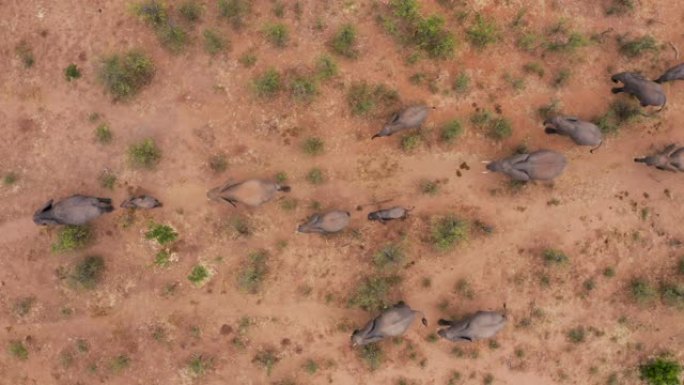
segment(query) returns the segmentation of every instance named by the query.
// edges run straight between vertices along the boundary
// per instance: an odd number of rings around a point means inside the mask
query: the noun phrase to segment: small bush
[[[95,136],[97,141],[101,144],[107,144],[111,142],[113,136],[109,126],[107,123],[102,123],[96,127],[95,132]]]
[[[376,110],[379,104],[388,107],[395,104],[400,99],[396,91],[389,89],[383,84],[370,85],[365,82],[351,84],[352,85],[347,96],[347,100],[353,115],[367,115]]]
[[[402,249],[399,245],[391,244],[386,246],[379,251],[373,255],[372,259],[375,266],[380,269],[385,269],[400,266],[405,259],[405,255]]]
[[[131,145],[128,150],[128,155],[130,164],[135,167],[140,168],[152,169],[158,164],[161,158],[161,151],[157,146],[154,140],[150,138],[148,138],[136,144]]]
[[[395,15],[399,17],[408,21],[412,21],[418,19],[420,16],[420,6],[417,0],[391,0],[389,4],[394,10]]]
[[[634,278],[630,283],[630,291],[635,301],[639,303],[645,303],[649,302],[655,298],[656,292],[654,288],[643,278]]]
[[[624,125],[636,122],[642,114],[640,107],[636,104],[623,100],[618,99],[610,104],[608,111],[598,118],[594,119],[594,123],[606,134],[617,134],[620,128]]]
[[[568,340],[573,343],[577,344],[583,342],[584,342],[586,333],[584,328],[580,326],[581,327],[574,328],[568,331],[567,336]]]
[[[545,72],[543,67],[540,63],[536,62],[530,62],[532,63],[528,63],[523,66],[523,70],[527,73],[534,74],[541,78],[543,77]]]
[[[467,223],[451,215],[435,220],[434,219],[431,228],[431,240],[434,247],[439,250],[444,251],[448,250],[457,245],[467,240],[469,227]]]
[[[228,162],[224,154],[215,154],[210,157],[208,161],[209,168],[216,173],[221,173],[225,171],[228,167]]]
[[[178,234],[171,226],[159,224],[153,222],[148,225],[148,230],[145,234],[145,239],[153,239],[157,241],[160,245],[166,245],[173,242],[178,238]]]
[[[679,385],[682,371],[682,366],[676,361],[669,357],[663,356],[651,360],[639,367],[641,379],[646,381],[651,385]]]
[[[245,52],[238,60],[244,67],[249,68],[255,65],[257,60],[257,59],[256,55],[251,52]]]
[[[475,23],[466,31],[468,39],[472,45],[479,49],[482,49],[489,45],[493,44],[500,40],[501,34],[499,28],[494,20],[487,20],[480,14],[475,15]]]
[[[59,252],[70,251],[84,248],[86,246],[93,240],[93,234],[90,227],[86,225],[76,226],[78,225],[68,225],[59,230],[57,237],[57,241],[52,246],[52,252]]]
[[[168,10],[164,4],[155,0],[146,0],[134,6],[134,11],[141,20],[154,28],[160,27],[168,23]]]
[[[28,359],[28,351],[24,345],[21,341],[11,341],[9,345],[8,350],[9,354],[18,359],[23,361]]]
[[[451,32],[444,29],[444,19],[436,14],[427,18],[419,20],[415,26],[414,39],[419,48],[423,49],[430,57],[444,59],[452,56],[455,48],[456,42]]]
[[[333,37],[329,44],[333,52],[339,55],[349,58],[354,59],[358,57],[359,53],[356,47],[357,34],[354,26],[350,24],[345,24]]]
[[[181,27],[177,25],[169,18],[167,8],[164,4],[154,0],[147,0],[133,7],[136,13],[140,19],[154,29],[163,46],[173,52],[179,52],[184,48],[187,43],[187,33]]]
[[[259,76],[253,81],[253,87],[258,97],[264,98],[266,99],[275,97],[282,89],[282,81],[281,76],[275,68],[270,68],[263,73]]]
[[[197,378],[203,376],[207,371],[211,369],[213,365],[213,361],[209,358],[205,358],[204,356],[200,355],[194,355],[188,363],[188,368],[192,376]]]
[[[318,86],[317,82],[315,78],[311,76],[297,75],[290,81],[289,86],[290,92],[296,101],[306,103],[310,103],[315,97],[318,93]]]
[[[653,37],[649,35],[646,35],[635,39],[627,41],[621,41],[619,50],[621,54],[629,58],[633,58],[638,57],[642,55],[648,51],[652,51],[656,52],[660,49],[658,45]]]
[[[15,48],[15,52],[26,69],[31,68],[35,63],[35,58],[32,49],[28,43],[22,40]]]
[[[370,312],[379,311],[389,305],[389,292],[391,288],[400,282],[400,277],[395,275],[388,276],[372,276],[364,278],[356,287],[354,294],[349,298],[349,305],[357,307]]]
[[[234,28],[241,28],[244,23],[244,19],[250,14],[252,7],[252,0],[218,0],[218,4],[219,16],[228,19],[232,24]]]
[[[660,288],[661,297],[663,301],[666,305],[680,308],[684,308],[684,284],[663,283]]]
[[[191,271],[187,277],[187,279],[191,282],[196,286],[200,286],[209,278],[210,274],[209,270],[205,266],[198,264],[193,267]]]
[[[113,358],[110,364],[110,369],[115,373],[119,373],[123,371],[129,367],[130,365],[130,358],[126,355],[121,354]]]
[[[455,288],[455,292],[459,294],[462,297],[466,299],[473,299],[475,295],[474,290],[473,291],[471,284],[464,278],[460,278],[456,283]]]
[[[105,170],[99,175],[98,180],[99,182],[101,187],[111,190],[113,190],[115,186],[117,179],[116,175],[112,173],[112,172],[108,170]]]
[[[454,119],[446,123],[442,126],[440,134],[440,138],[443,142],[448,143],[453,143],[456,139],[462,135],[463,131],[460,121]]]
[[[321,55],[318,59],[316,63],[316,73],[317,77],[321,80],[326,80],[330,79],[338,74],[338,67],[336,62],[330,57],[326,55]]]
[[[604,269],[603,274],[605,277],[610,278],[614,277],[615,275],[615,271],[612,267],[608,267]]]
[[[313,168],[307,173],[306,178],[306,180],[310,183],[314,185],[318,185],[322,184],[325,180],[325,177],[321,169],[317,168]]]
[[[561,265],[565,264],[569,262],[569,258],[561,251],[553,249],[545,249],[542,254],[544,260],[547,265]]]
[[[313,156],[320,155],[324,152],[324,141],[316,137],[312,137],[305,140],[302,146],[302,150],[303,150],[305,154]]]
[[[136,51],[129,51],[121,55],[115,54],[104,59],[99,72],[99,79],[104,84],[106,89],[112,94],[115,100],[120,100],[129,98],[135,96],[143,87],[151,82],[155,72],[154,64],[147,56],[140,52]]]
[[[188,22],[193,23],[199,21],[202,14],[202,9],[201,5],[196,2],[191,0],[185,2],[179,7],[179,11],[182,17]]]
[[[553,99],[549,104],[539,107],[538,112],[540,119],[545,120],[551,118],[560,114],[560,101],[557,99]]]
[[[456,77],[454,81],[453,86],[454,91],[459,94],[464,94],[468,92],[470,88],[470,78],[466,73],[462,72]]]
[[[517,41],[517,47],[524,51],[531,52],[540,45],[541,37],[534,33],[524,33]]]
[[[228,45],[228,41],[216,30],[212,29],[205,29],[202,34],[204,39],[204,50],[212,56],[216,55],[225,50]]]
[[[505,118],[500,117],[498,118],[492,119],[488,129],[487,136],[493,139],[498,140],[503,140],[510,137],[512,134],[512,130],[511,125],[509,120]]]
[[[635,0],[613,0],[609,7],[605,9],[606,15],[610,15],[621,16],[631,13],[635,10],[636,6]]]
[[[238,276],[238,287],[243,291],[252,294],[258,293],[268,272],[266,263],[268,257],[266,253],[262,251],[249,254],[247,262]]]
[[[285,183],[288,179],[288,177],[286,173],[281,171],[276,174],[275,177],[276,182],[281,184]]]
[[[101,279],[102,274],[105,268],[105,264],[103,258],[99,256],[88,256],[76,265],[71,277],[74,283],[81,287],[88,289],[94,288]]]
[[[156,32],[159,39],[163,46],[173,53],[178,53],[182,51],[188,43],[188,36],[186,31],[179,26],[170,22],[167,24],[158,28]]]
[[[570,32],[567,36],[564,34],[559,38],[558,38],[546,43],[545,46],[546,50],[550,52],[567,53],[573,53],[579,48],[589,45],[589,41],[586,37],[579,33],[575,32]]]
[[[313,375],[318,371],[318,364],[312,359],[308,359],[304,365],[304,369],[308,374]]]
[[[436,195],[439,191],[439,185],[436,181],[426,180],[422,180],[419,187],[421,192],[424,194],[431,195]]]
[[[275,47],[281,48],[286,46],[289,40],[289,31],[286,25],[279,23],[275,23],[271,24],[267,24],[264,28],[262,32],[267,40]]]
[[[66,67],[64,71],[65,75],[65,79],[70,82],[70,81],[78,79],[81,77],[81,73],[76,64],[71,64]]]
[[[417,132],[410,134],[406,135],[401,138],[401,147],[404,152],[410,152],[418,148],[422,141],[421,133]]]
[[[167,249],[163,249],[158,252],[155,256],[154,262],[153,262],[156,266],[164,268],[169,267],[171,264],[171,254]]]
[[[274,366],[280,360],[272,350],[264,350],[256,354],[252,361],[257,363],[265,369],[268,375],[270,375]]]
[[[360,358],[366,363],[370,371],[374,371],[378,369],[381,365],[384,359],[384,355],[381,349],[377,343],[372,343],[363,346],[359,351]]]
[[[15,172],[8,172],[3,178],[3,184],[6,186],[10,186],[14,184],[18,181],[19,177]]]
[[[273,9],[273,14],[277,17],[282,19],[285,15],[285,6],[282,2],[278,1],[277,0],[274,4]],[[295,7],[297,7],[299,3],[295,3]]]
[[[568,82],[571,76],[571,72],[567,69],[563,69],[558,72],[558,73],[554,79],[553,84],[555,87],[560,88],[566,85],[567,85]]]

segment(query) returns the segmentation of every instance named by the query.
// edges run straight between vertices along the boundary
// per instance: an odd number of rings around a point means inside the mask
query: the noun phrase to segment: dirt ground
[[[666,84],[668,104],[663,112],[622,129],[593,154],[565,138],[545,136],[537,108],[557,98],[565,113],[590,118],[600,115],[617,96],[611,94],[610,72],[638,69],[653,77],[677,62],[670,48],[632,60],[619,55],[615,36],[647,34],[684,49],[684,3],[643,0],[631,16],[605,16],[605,1],[474,1],[453,11],[433,1],[421,1],[424,14],[441,13],[460,43],[453,58],[405,64],[413,49],[396,43],[375,21],[386,5],[375,1],[301,1],[303,14],[297,19],[288,0],[283,21],[291,30],[290,44],[282,49],[270,47],[260,32],[264,23],[275,20],[272,1],[257,1],[241,32],[216,17],[216,2],[208,1],[190,47],[176,56],[160,46],[153,32],[132,15],[128,1],[33,1],[0,0],[0,88],[0,172],[17,174],[16,183],[0,186],[0,384],[276,384],[289,379],[295,384],[447,384],[454,370],[462,374],[457,384],[486,384],[490,374],[494,384],[607,384],[612,374],[619,384],[640,384],[637,367],[644,359],[666,350],[684,360],[684,312],[657,300],[637,305],[628,290],[631,279],[642,276],[657,288],[660,282],[683,282],[675,273],[684,238],[683,176],[635,164],[631,159],[672,142],[684,143],[684,83]],[[362,278],[375,272],[370,259],[379,248],[402,239],[408,262],[398,271],[403,281],[389,293],[392,301],[401,299],[426,313],[430,326],[413,325],[401,342],[382,341],[383,363],[373,372],[350,346],[350,332],[374,315],[347,304]],[[123,227],[126,212],[121,208],[92,222],[97,240],[85,250],[59,254],[51,251],[57,230],[34,225],[32,213],[47,200],[77,193],[114,198],[116,206],[138,187],[162,200],[163,208],[135,214],[133,225]],[[358,28],[360,56],[357,60],[335,57],[341,71],[309,106],[295,103],[285,94],[269,102],[255,97],[249,82],[271,65],[281,70],[309,66],[326,50],[330,37],[345,22]],[[408,154],[400,148],[400,135],[370,141],[387,116],[353,117],[345,98],[351,83],[362,80],[384,83],[398,91],[403,105],[423,101],[434,107],[423,129],[428,140]],[[483,173],[482,161],[508,155],[518,144],[561,151],[569,160],[568,168],[552,185],[539,183],[512,190],[502,175]],[[152,83],[131,101],[114,103],[95,76],[102,56],[138,47],[153,58],[157,71]],[[604,40],[569,54],[529,54],[517,49],[510,22],[522,7],[527,7],[526,28],[539,31],[563,17],[575,29],[588,35],[612,29]],[[272,176],[286,171],[297,208],[285,211],[281,200],[251,209],[207,201],[206,191],[229,180]],[[438,320],[477,311],[500,309],[505,302],[510,321],[493,344],[488,341],[457,345],[445,340],[429,341]],[[429,243],[431,217],[448,213],[493,225],[493,235],[473,231],[468,241],[447,252],[436,252]],[[504,39],[482,51],[470,47],[455,12],[466,8],[497,19]],[[313,213],[311,203],[352,212],[351,227],[338,236],[295,234],[295,227]],[[107,266],[102,280],[94,290],[74,289],[55,273],[87,255],[102,255]],[[172,225],[181,236],[173,251],[178,260],[165,269],[153,265],[155,246],[143,236],[149,220]],[[269,253],[268,274],[258,295],[237,289],[236,278],[249,252],[263,249]],[[468,122],[475,105],[500,112],[512,122],[513,137],[495,142]],[[149,136],[162,148],[162,160],[153,171],[134,169],[126,161],[127,146]],[[391,199],[386,205],[415,206],[408,220],[382,225],[365,219],[375,202]],[[203,51],[200,30],[212,26],[227,34],[232,49],[213,58]],[[453,146],[439,143],[436,133],[441,124],[456,117],[466,130]],[[199,261],[209,266],[214,274],[203,287],[194,287],[186,277]],[[546,248],[563,250],[571,260],[565,267],[545,266],[540,253]],[[300,149],[303,139],[314,136],[325,140],[325,154],[311,158]],[[238,217],[246,219],[253,234],[243,237],[225,231],[225,222]],[[22,39],[32,47],[36,63],[26,70],[14,51]],[[472,78],[470,93],[456,96],[449,86],[462,70]],[[99,122],[108,122],[114,135],[111,145],[97,144],[93,132]],[[187,363],[199,354],[213,363],[204,375],[195,379]],[[270,348],[278,358],[270,374],[253,359],[257,354]],[[209,156],[222,153],[227,156],[228,170],[218,174],[208,167]],[[408,79],[417,71],[436,78],[437,93]],[[304,177],[313,165],[324,170],[327,182],[314,187]],[[107,168],[119,178],[113,191],[101,187],[97,177]],[[29,358],[21,361],[6,351],[11,341],[23,341]],[[63,68],[73,62],[83,69],[81,80],[65,82]],[[423,179],[442,181],[437,195],[423,194],[418,187]],[[566,87],[552,86],[552,77],[564,67],[573,71]],[[532,60],[544,64],[544,77],[524,74],[522,66]],[[525,78],[525,89],[516,91],[502,78],[506,73]],[[571,343],[567,332],[582,325],[587,332],[582,343]],[[237,59],[251,49],[257,57],[256,65],[246,69]],[[116,371],[111,361],[122,354],[129,358],[129,366]],[[18,315],[16,304],[27,298],[34,299],[27,314]],[[470,294],[454,288],[463,278],[470,284]],[[310,358],[319,366],[313,375],[303,368]],[[102,115],[98,123],[88,120],[93,112]],[[616,276],[603,276],[609,266]]]

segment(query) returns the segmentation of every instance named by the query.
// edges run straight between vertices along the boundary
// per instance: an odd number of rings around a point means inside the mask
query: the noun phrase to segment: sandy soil
[[[684,360],[684,314],[658,300],[642,306],[634,303],[627,288],[632,277],[641,276],[654,283],[677,280],[674,267],[681,253],[684,178],[632,163],[632,158],[684,137],[678,125],[684,118],[684,83],[664,86],[670,102],[664,112],[622,130],[593,155],[563,138],[545,136],[536,109],[557,98],[566,112],[589,118],[602,113],[616,96],[610,94],[610,71],[640,69],[653,76],[676,62],[670,49],[633,61],[617,54],[616,34],[649,35],[684,48],[681,28],[684,5],[642,0],[634,16],[605,17],[602,1],[476,1],[468,7],[495,17],[506,30],[503,41],[481,52],[469,47],[454,12],[424,0],[423,11],[443,13],[461,43],[454,59],[404,64],[411,50],[396,43],[374,21],[383,4],[370,1],[301,1],[304,15],[297,21],[288,3],[284,21],[291,29],[291,42],[285,50],[270,47],[259,32],[264,23],[274,19],[271,1],[258,1],[245,29],[237,32],[216,17],[215,2],[208,2],[201,24],[193,30],[194,44],[179,56],[162,49],[152,31],[132,15],[127,1],[0,1],[0,49],[0,173],[16,172],[18,182],[0,188],[0,374],[0,384],[271,384],[290,378],[297,384],[395,384],[402,377],[412,384],[446,384],[453,370],[462,373],[461,383],[480,383],[490,373],[494,384],[604,384],[613,372],[621,385],[639,383],[636,366],[645,358],[666,349]],[[350,332],[373,316],[346,304],[361,277],[373,272],[370,258],[377,249],[405,236],[409,264],[400,270],[403,280],[390,296],[425,312],[432,324],[427,328],[414,324],[401,343],[382,342],[386,361],[372,373],[349,345]],[[112,197],[118,205],[135,188],[143,188],[164,202],[164,208],[137,214],[134,224],[123,229],[123,209],[95,220],[96,243],[84,251],[56,255],[49,250],[57,231],[33,225],[30,215],[45,201],[78,193]],[[337,27],[349,21],[359,29],[360,59],[337,59],[341,72],[310,106],[295,105],[286,95],[269,103],[254,98],[249,80],[271,65],[283,69],[312,65]],[[403,104],[421,100],[436,107],[425,126],[429,142],[408,155],[399,148],[399,136],[369,141],[385,119],[351,117],[345,91],[357,79],[385,83],[399,91]],[[570,163],[553,185],[532,184],[512,193],[501,175],[483,174],[481,161],[507,155],[523,141],[531,149],[542,147],[564,152]],[[516,49],[509,23],[524,4],[528,7],[527,28],[539,30],[562,18],[587,35],[613,28],[604,44],[583,48],[575,55],[533,56]],[[95,77],[99,60],[106,54],[140,46],[152,57],[158,70],[153,82],[129,103],[113,103]],[[228,180],[270,176],[285,170],[298,208],[287,212],[275,201],[256,209],[234,208],[206,200],[205,191]],[[439,319],[484,309],[498,309],[506,302],[511,321],[497,338],[498,349],[485,341],[462,346],[463,358],[452,353],[453,343],[426,341]],[[431,216],[447,213],[492,224],[496,230],[490,236],[474,233],[468,242],[447,253],[435,252],[426,240]],[[335,237],[294,234],[295,226],[311,214],[310,203],[352,211],[352,228]],[[86,255],[101,255],[107,264],[104,279],[94,290],[75,290],[55,274]],[[165,270],[152,264],[156,248],[142,236],[149,219],[175,226],[181,239],[173,248],[178,260]],[[514,136],[498,144],[467,123],[475,105],[494,110],[496,105],[513,122]],[[236,276],[249,252],[261,249],[269,251],[269,272],[263,290],[254,296],[236,288]],[[125,154],[129,145],[145,137],[155,138],[164,155],[154,172],[128,167]],[[395,204],[415,207],[409,220],[384,226],[364,220],[373,203],[388,198]],[[232,50],[212,59],[202,50],[200,31],[212,25],[230,36]],[[436,128],[449,119],[459,118],[467,130],[458,143],[447,147],[436,140]],[[96,112],[111,126],[115,138],[109,146],[95,143],[90,115]],[[214,274],[207,284],[197,289],[185,278],[198,260],[212,267]],[[225,233],[221,224],[237,215],[247,219],[254,233],[247,238]],[[545,267],[539,254],[546,247],[562,249],[571,259],[563,268]],[[313,159],[300,151],[301,140],[314,135],[325,140],[326,153]],[[213,367],[201,378],[193,379],[186,366],[196,353],[213,360]],[[473,88],[467,96],[456,96],[447,88],[462,69],[472,77]],[[274,349],[279,359],[269,376],[252,358],[263,349]],[[37,61],[25,70],[13,51],[20,40],[30,43]],[[437,94],[408,80],[417,71],[439,77]],[[226,153],[229,163],[227,172],[216,175],[207,165],[209,154]],[[306,182],[305,175],[314,164],[325,171],[328,182],[316,187]],[[424,178],[444,181],[436,196],[421,194],[417,185]],[[24,341],[30,356],[23,362],[5,352],[14,340]],[[542,79],[522,73],[523,64],[535,60],[543,63],[546,73]],[[113,192],[101,187],[97,177],[106,168],[119,177]],[[83,69],[83,79],[67,83],[62,70],[73,61]],[[501,78],[506,72],[526,78],[526,89],[516,92]],[[574,73],[566,87],[552,87],[551,78],[563,67]],[[589,331],[583,344],[568,342],[567,331],[582,325]],[[259,59],[253,68],[242,67],[237,58],[252,48]],[[131,364],[119,373],[109,368],[113,357],[126,354]],[[460,278],[469,281],[474,295],[467,299],[453,289]],[[35,299],[27,315],[17,315],[15,304],[28,296]],[[302,367],[309,358],[317,361],[320,369],[311,376]],[[156,327],[167,333],[162,343],[152,337]],[[88,341],[87,353],[77,350],[78,340]],[[615,278],[603,277],[605,267],[615,268]],[[239,329],[243,316],[252,320],[251,327]],[[319,18],[327,25],[321,32],[313,28]],[[596,286],[589,292],[583,285],[589,278]]]

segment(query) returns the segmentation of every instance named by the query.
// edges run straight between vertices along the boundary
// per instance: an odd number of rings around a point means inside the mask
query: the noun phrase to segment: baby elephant
[[[387,221],[397,219],[406,219],[410,210],[398,206],[387,209],[384,209],[372,212],[368,214],[368,220],[375,221],[379,221],[384,224]]]
[[[437,322],[441,326],[448,326],[448,328],[443,328],[438,331],[439,336],[453,342],[466,341],[473,341],[483,339],[490,338],[497,334],[505,325],[507,321],[506,317],[503,313],[488,311],[479,311],[473,315],[458,321],[450,321],[441,319]]]
[[[278,191],[286,192],[290,192],[291,187],[260,179],[250,179],[239,183],[228,183],[222,186],[214,188],[207,193],[208,198],[213,200],[226,202],[235,207],[238,202],[252,207],[256,207],[273,199]]]
[[[412,310],[409,306],[402,301],[384,311],[378,316],[369,322],[360,330],[355,330],[351,336],[352,346],[360,346],[379,341],[388,337],[395,337],[403,335],[411,325],[418,314],[421,315],[423,325],[427,326],[427,321],[421,312]]]
[[[684,172],[684,147],[678,147],[674,144],[672,144],[667,146],[664,150],[654,155],[634,159],[635,162],[645,163],[646,165],[655,167],[661,170],[673,171],[674,172],[680,171]]]
[[[53,204],[53,200],[50,200],[34,213],[33,222],[39,225],[83,225],[105,213],[112,212],[114,208],[111,203],[111,199],[80,195],[74,195]]]
[[[662,108],[666,103],[666,97],[661,85],[648,79],[647,79],[640,74],[632,72],[622,72],[612,76],[611,80],[616,83],[621,81],[625,86],[616,88],[612,88],[611,92],[615,94],[617,93],[624,92],[635,96],[640,102],[642,107],[651,106],[659,106]]]
[[[662,83],[670,81],[679,80],[684,80],[684,63],[675,66],[669,69],[662,75],[654,81],[657,83]]]
[[[372,139],[380,137],[390,136],[402,130],[420,127],[426,119],[428,114],[428,107],[425,105],[415,105],[406,108],[399,112],[394,114],[388,123],[384,126],[382,130],[373,136]]]
[[[320,233],[324,234],[335,233],[341,231],[349,224],[350,218],[350,212],[337,210],[335,211],[331,211],[323,214],[317,213],[312,216],[306,223],[299,226],[298,227],[297,231],[303,233]]]
[[[545,131],[548,134],[556,134],[570,137],[577,145],[593,146],[597,147],[601,145],[602,141],[602,133],[599,127],[593,123],[581,120],[575,117],[567,116],[555,116],[544,121]]]
[[[516,155],[489,163],[486,167],[489,171],[504,173],[514,180],[520,181],[543,180],[551,180],[561,174],[567,163],[566,159],[562,154],[549,150],[540,150],[527,154],[522,154]]]
[[[120,206],[121,208],[136,209],[150,209],[162,206],[162,203],[155,198],[148,195],[138,195],[129,198],[123,202]]]

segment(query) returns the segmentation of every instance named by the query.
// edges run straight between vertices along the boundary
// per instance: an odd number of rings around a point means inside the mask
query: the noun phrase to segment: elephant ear
[[[41,207],[36,213],[42,213],[52,209],[53,204],[53,200],[51,199],[42,206]]]
[[[569,116],[565,118],[567,119],[566,120],[570,121],[571,122],[578,122],[579,120],[579,118],[574,116]]]
[[[400,116],[399,113],[394,113],[391,118],[389,123],[392,124],[392,123],[396,123],[398,121]]]

